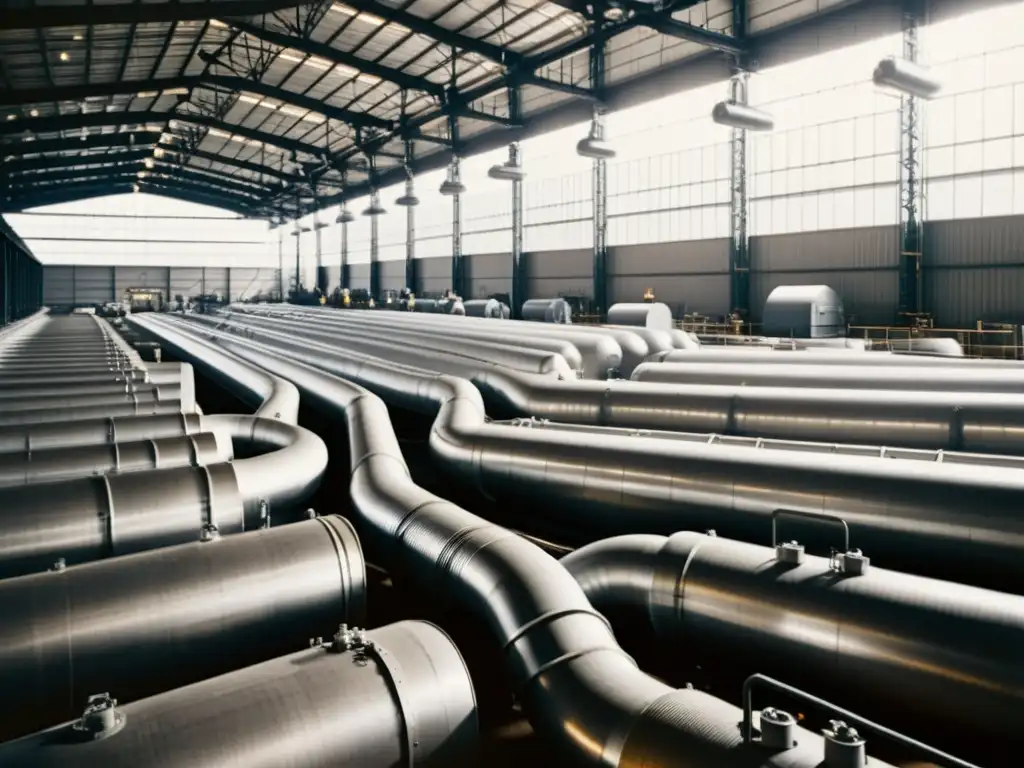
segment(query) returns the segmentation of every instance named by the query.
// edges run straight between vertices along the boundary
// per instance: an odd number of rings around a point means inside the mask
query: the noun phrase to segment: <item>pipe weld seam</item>
[[[364,607],[361,601],[356,601],[355,597],[356,581],[351,557],[348,553],[348,547],[340,534],[330,522],[320,517],[315,518],[326,530],[334,548],[339,562],[339,574],[341,578],[341,593],[344,607],[341,616],[341,621],[347,617],[353,621],[359,621],[363,619]],[[341,517],[352,536],[356,545],[359,563],[363,564],[363,554],[353,526],[347,519]],[[365,585],[360,584],[360,589]]]
[[[363,468],[363,464],[368,460],[375,457],[380,457],[388,459],[397,464],[402,465],[406,476],[410,477],[407,465],[396,457],[385,451],[371,451],[360,457],[358,461],[353,464],[350,475],[354,477],[357,472]]]
[[[574,615],[585,615],[598,619],[611,633],[613,630],[607,618],[592,608],[587,609],[581,608],[569,608],[553,610],[535,617],[521,626],[505,643],[503,650],[507,650],[530,632],[542,625],[551,623],[559,619]]]
[[[637,661],[614,642],[610,644],[597,645],[569,652],[548,661],[538,667],[520,684],[519,689],[523,690],[534,680],[555,667],[593,653],[602,652],[611,652],[623,657],[634,667],[638,667]]]

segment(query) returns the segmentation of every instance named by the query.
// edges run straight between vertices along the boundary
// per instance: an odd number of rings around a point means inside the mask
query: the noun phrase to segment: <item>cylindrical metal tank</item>
[[[398,766],[471,766],[478,740],[476,705],[471,679],[458,649],[442,630],[425,622],[405,621],[368,631],[344,628],[329,642],[124,706],[102,698],[93,701],[92,711],[76,721],[0,746],[0,764],[30,768],[142,768],[222,768],[227,765],[267,768],[289,765],[305,768],[394,768]]]
[[[224,436],[213,433],[203,433],[182,437],[167,437],[135,442],[79,446],[13,453],[0,454],[0,488],[13,486],[55,482],[74,478],[176,467],[200,467],[231,460],[233,456],[232,442]]]
[[[667,332],[673,329],[674,325],[671,309],[666,304],[659,302],[650,303],[617,303],[608,308],[607,321],[608,325],[636,326],[650,328]]]
[[[497,319],[501,319],[501,303],[495,299],[476,299],[463,302],[466,316],[471,317],[479,317]]]
[[[894,707],[951,728],[1010,737],[1017,735],[1024,706],[1024,597],[884,570],[853,556],[849,561],[840,547],[839,559],[809,556],[787,540],[778,550],[686,531],[672,536],[629,535],[593,543],[561,559],[562,564],[575,576],[590,601],[602,612],[645,617],[660,639],[691,661],[696,655],[730,665],[730,671],[743,676],[759,672],[775,675],[853,708]],[[621,626],[616,633],[629,633],[630,626]]]
[[[192,541],[206,524],[214,524],[226,535],[246,530],[243,501],[232,464],[226,463],[197,468],[183,467],[148,472],[75,479],[38,486],[19,486],[0,489],[0,579],[44,571],[60,557],[69,565]],[[259,521],[254,519],[249,527],[258,527]]]
[[[571,324],[571,306],[562,297],[553,299],[530,299],[523,303],[521,311],[522,320],[560,324]]]
[[[825,285],[780,285],[773,289],[766,298],[762,313],[762,330],[765,335],[802,338],[810,339],[815,338],[845,336],[846,330],[842,299],[833,289]]]
[[[925,374],[911,366],[875,366],[865,369],[853,363],[846,365],[785,365],[767,366],[756,363],[645,363],[635,369],[631,377],[633,381],[725,386],[790,387],[825,389],[912,390],[1019,394],[1024,392],[1024,372],[1001,369],[968,369],[960,367],[930,366]]]
[[[349,522],[333,515],[240,536],[213,539],[0,582],[0,616],[17,619],[0,621],[0,689],[17,698],[17,706],[6,708],[0,722],[0,742],[59,723],[80,713],[89,694],[111,691],[121,700],[131,701],[275,657],[306,643],[309,637],[330,636],[342,621],[361,621],[365,605],[365,567],[359,542]]]

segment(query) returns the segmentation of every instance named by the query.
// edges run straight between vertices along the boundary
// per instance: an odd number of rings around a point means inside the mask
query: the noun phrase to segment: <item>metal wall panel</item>
[[[351,264],[349,267],[350,289],[369,289],[369,263]]]
[[[97,267],[77,266],[75,272],[75,284],[76,302],[80,304],[102,304],[119,300],[115,293],[113,267]]]
[[[43,267],[43,301],[45,305],[52,307],[72,304],[76,302],[75,291],[75,280],[74,267],[68,266],[48,265]]]
[[[203,284],[203,268],[189,268],[173,267],[171,270],[171,299],[178,295],[185,297],[197,296],[202,292]]]
[[[641,302],[646,289],[654,289],[657,300],[669,304],[677,318],[688,311],[717,316],[729,312],[729,239],[712,239],[683,242],[614,246],[609,249],[608,266],[609,302]]]
[[[528,298],[550,298],[562,295],[576,295],[593,297],[593,282],[592,278],[593,254],[591,248],[554,251],[541,251],[524,254],[527,283],[526,289]]]
[[[972,328],[978,320],[1020,323],[1024,318],[1024,216],[994,217],[928,222],[925,226],[925,258],[923,268],[925,308],[936,317],[936,324],[948,327]]]
[[[125,292],[130,288],[148,288],[166,291],[168,284],[168,267],[151,267],[115,266],[115,287],[118,300],[123,299]]]
[[[494,253],[490,254],[478,254],[465,257],[470,297],[465,298],[484,298],[491,294],[498,293],[510,293],[512,288],[512,258],[510,253]]]
[[[750,238],[751,267],[753,272],[774,272],[843,269],[855,270],[894,267],[898,264],[899,231],[896,225],[817,232],[791,233]]]
[[[277,270],[272,268],[231,268],[231,301],[252,298],[259,294],[277,293],[279,290]]]
[[[450,256],[417,259],[417,272],[418,284],[416,291],[422,294],[440,293],[452,287],[451,262]]]
[[[405,260],[398,260],[382,261],[379,268],[380,272],[381,289],[399,291],[406,287],[405,272]]]

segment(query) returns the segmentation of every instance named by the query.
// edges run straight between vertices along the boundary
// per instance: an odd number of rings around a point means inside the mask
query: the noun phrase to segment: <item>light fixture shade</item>
[[[417,196],[409,194],[404,194],[395,200],[395,205],[406,207],[414,207],[419,205],[420,201]]]
[[[758,131],[769,131],[774,129],[774,118],[767,113],[750,106],[731,101],[724,101],[715,105],[712,114],[713,121],[718,124],[734,128]]]
[[[616,155],[616,151],[605,141],[592,136],[588,136],[578,142],[576,149],[578,155],[589,158],[598,159],[613,159]]]
[[[371,202],[370,204],[362,213],[363,216],[378,216],[386,214],[386,210],[381,206],[379,202]]]
[[[316,230],[320,230],[325,228],[329,226],[326,222],[316,222],[314,225],[313,229]]]
[[[520,167],[511,165],[507,163],[492,166],[488,171],[488,176],[493,179],[511,181],[520,181],[524,179],[526,175],[524,170]]]
[[[454,181],[450,179],[446,179],[441,185],[439,189],[440,194],[447,196],[451,196],[464,194],[467,190],[466,186],[461,181]]]
[[[928,68],[902,58],[888,57],[879,62],[873,73],[873,81],[877,86],[891,89],[906,94],[926,99],[933,98],[941,89],[941,84],[933,77]]]
[[[352,223],[355,219],[355,215],[350,211],[346,208],[342,208],[336,218],[336,223],[343,224]]]

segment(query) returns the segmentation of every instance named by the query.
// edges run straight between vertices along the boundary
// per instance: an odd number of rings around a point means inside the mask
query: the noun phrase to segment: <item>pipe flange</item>
[[[94,741],[103,739],[114,735],[124,728],[127,719],[125,714],[117,708],[117,700],[112,698],[107,692],[90,696],[81,718],[72,725],[72,729],[77,737],[83,741]]]
[[[787,750],[797,745],[795,736],[796,722],[795,718],[788,712],[771,707],[767,707],[760,712],[761,745],[772,749]]]

